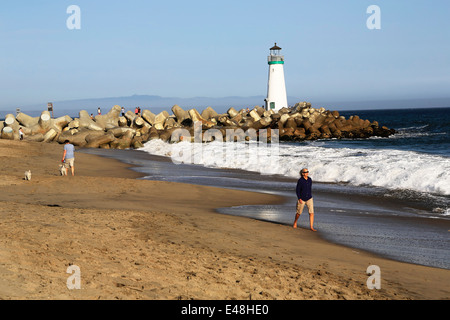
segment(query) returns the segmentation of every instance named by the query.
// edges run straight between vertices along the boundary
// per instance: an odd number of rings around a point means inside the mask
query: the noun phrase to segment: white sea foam
[[[450,208],[441,208],[437,207],[439,208],[435,208],[431,211],[434,213],[436,213],[442,216],[450,216]]]
[[[425,154],[408,151],[381,149],[333,148],[325,147],[319,142],[304,146],[289,144],[260,144],[256,142],[246,143],[242,142],[228,143],[214,142],[201,144],[197,143],[182,142],[174,144],[165,143],[160,140],[153,140],[146,143],[142,150],[151,154],[171,157],[180,163],[195,163],[209,167],[232,168],[258,172],[262,174],[279,174],[284,176],[297,178],[299,170],[304,167],[309,168],[310,174],[314,181],[336,183],[347,183],[358,186],[366,185],[391,189],[404,189],[440,195],[450,195],[450,159],[441,156]]]

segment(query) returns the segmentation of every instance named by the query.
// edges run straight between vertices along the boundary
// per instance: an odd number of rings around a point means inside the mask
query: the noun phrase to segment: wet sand
[[[395,260],[450,270],[450,237],[449,239],[450,219],[429,211],[430,205],[424,205],[423,201],[417,201],[416,197],[404,199],[403,194],[394,197],[391,191],[379,188],[314,182],[315,226],[319,230],[318,234],[326,240],[360,250],[368,251]],[[212,168],[199,165],[173,163],[169,157],[156,156],[140,150],[119,150],[83,149],[82,152],[116,159],[134,166],[133,170],[146,174],[143,179],[176,182],[241,190],[277,195],[286,199],[280,205],[264,204],[217,208],[217,212],[256,219],[291,226],[294,220],[296,199],[295,190],[297,179],[275,175],[263,175],[259,173],[235,169]],[[299,220],[299,225],[304,228],[309,228],[307,209]]]
[[[76,177],[59,177],[58,168],[62,154],[62,145],[0,140],[0,233],[0,299],[131,299],[216,299],[220,300],[241,299],[297,300],[308,299],[446,299],[450,297],[449,270],[428,267],[393,261],[362,251],[330,243],[305,228],[294,229],[289,226],[216,213],[216,208],[244,205],[279,204],[284,200],[281,196],[182,183],[136,179],[143,174],[129,169],[127,165],[117,160],[76,152]],[[378,265],[381,270],[381,290],[368,290],[366,283],[367,279],[366,268],[371,265]],[[70,265],[77,265],[81,271],[81,289],[68,290],[66,283],[69,276],[66,271]],[[24,170],[32,170],[32,181],[24,181]]]

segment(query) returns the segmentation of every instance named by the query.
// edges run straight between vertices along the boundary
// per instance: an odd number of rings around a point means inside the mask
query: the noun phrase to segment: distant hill
[[[63,101],[52,101],[54,110],[55,116],[76,113],[81,110],[85,110],[91,113],[96,113],[98,106],[104,111],[109,111],[115,105],[123,106],[127,110],[134,110],[135,107],[141,107],[141,109],[148,109],[154,113],[158,113],[164,110],[170,112],[172,106],[176,104],[187,110],[192,108],[196,108],[200,111],[210,106],[218,112],[225,112],[231,107],[240,109],[249,107],[252,108],[257,105],[262,106],[264,102],[264,96],[239,97],[235,96],[217,98],[201,97],[186,98],[168,97],[163,97],[155,95],[133,95],[125,97],[112,97],[92,99],[86,99]],[[36,112],[40,112],[47,109],[47,102],[41,104],[31,105],[22,107],[21,111],[31,115]],[[10,110],[10,112],[15,112],[15,110]]]
[[[108,111],[115,105],[123,106],[127,110],[134,110],[135,107],[141,107],[141,109],[148,109],[154,113],[158,113],[164,110],[171,112],[172,106],[176,104],[186,110],[195,108],[201,112],[204,109],[209,106],[219,113],[225,113],[231,106],[238,110],[245,108],[252,108],[257,105],[263,106],[265,96],[251,96],[247,97],[233,96],[216,98],[206,97],[179,98],[175,97],[163,97],[155,95],[134,95],[122,97],[111,97],[92,99],[85,99],[62,101],[52,101],[54,109],[54,117],[68,115],[75,118],[80,110],[85,110],[91,113],[96,113],[98,106],[104,112]],[[303,101],[311,102],[314,107],[323,107],[328,110],[335,110],[339,111],[350,110],[387,109],[419,108],[436,107],[450,107],[450,98],[411,99],[399,100],[357,101],[343,101],[339,102],[321,101],[315,101],[293,97],[288,97],[288,101],[290,105]],[[21,111],[31,116],[38,116],[42,111],[47,109],[47,102],[42,102],[44,103],[25,106],[21,107]],[[0,110],[0,118],[3,118],[6,113],[15,113],[15,110]]]

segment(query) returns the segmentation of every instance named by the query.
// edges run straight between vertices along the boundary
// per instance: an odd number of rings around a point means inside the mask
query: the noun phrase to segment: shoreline
[[[380,253],[375,250],[370,250],[350,244],[343,244],[329,236],[328,237],[319,232],[317,234],[321,240],[338,246],[342,246],[355,252],[364,252],[369,255],[374,255],[379,258],[391,260],[399,263],[403,263],[426,267],[436,268],[448,271],[448,268],[439,267],[402,260],[395,257]],[[122,156],[117,156],[117,153],[127,153],[132,152],[134,156],[141,154],[138,158],[148,159],[149,158],[157,162],[171,163],[170,158],[154,155],[138,150],[111,150],[112,155],[108,155],[100,149],[84,149],[90,154],[93,150],[95,155],[96,151],[100,151],[99,155],[108,157],[130,164],[129,157],[126,155],[124,160]],[[214,211],[220,214],[230,215],[238,217],[244,217],[272,224],[277,224],[291,227],[291,222],[285,223],[257,218],[243,215],[223,212],[230,208],[216,208]],[[265,176],[255,172],[251,172],[239,169],[226,169],[210,168],[199,165],[197,166],[201,170],[218,170],[237,173],[250,173],[255,180],[264,180]],[[424,221],[428,224],[435,225],[441,222],[431,217],[418,217],[413,215],[407,220],[423,223]],[[396,207],[400,203],[405,205],[409,205],[408,201],[398,199],[391,204],[387,204],[386,207],[391,209]],[[364,195],[364,200],[359,202],[364,203],[368,201],[378,204],[379,200],[376,196]],[[278,181],[286,181],[295,182],[296,180],[292,178],[277,175],[273,177]],[[279,195],[281,201],[277,204],[288,204],[290,196],[283,195]],[[303,227],[299,223],[299,228],[309,231],[308,225],[309,221],[307,217]],[[130,168],[134,171],[139,172],[141,164],[134,164]],[[353,194],[351,197],[360,199],[361,194]],[[334,192],[336,190],[322,190],[320,193]],[[239,188],[231,187],[231,189],[240,190],[245,190],[245,188]],[[384,202],[390,203],[393,199],[388,199]],[[332,183],[330,184],[318,183],[324,185],[337,185]],[[252,207],[252,205],[243,205],[243,207]],[[388,217],[395,220],[399,217]],[[257,192],[262,192],[259,190],[251,190]],[[304,219],[307,213],[302,215]],[[200,183],[198,185],[209,185]]]
[[[214,213],[215,208],[266,203],[279,203],[280,197],[272,195],[188,184],[137,179],[141,174],[129,169],[130,165],[100,156],[76,153],[76,177],[61,177],[56,173],[63,147],[56,144],[27,143],[0,140],[0,153],[2,164],[0,191],[2,233],[0,251],[0,297],[4,299],[214,299],[222,300],[235,299],[297,300],[304,299],[449,299],[450,293],[448,284],[449,271],[393,261],[364,252],[329,243],[310,231],[246,218]],[[82,271],[82,290],[68,290],[65,285],[68,276],[65,272],[69,264],[79,265]],[[366,268],[374,263],[382,269],[382,290],[368,290]],[[34,168],[32,181],[23,181],[23,172],[30,167]]]
[[[449,256],[446,245],[450,221],[446,219],[437,219],[413,212],[417,210],[422,211],[422,207],[413,205],[410,201],[385,196],[387,191],[376,191],[368,188],[341,186],[316,182],[314,194],[316,209],[315,226],[320,225],[318,235],[324,240],[358,250],[363,250],[382,257],[397,261],[450,270]],[[173,164],[170,158],[150,154],[140,150],[117,150],[85,149],[84,152],[112,158],[135,166],[132,170],[144,174],[143,179],[179,182],[279,195],[284,200],[275,206],[269,205],[239,206],[231,208],[216,208],[216,212],[255,219],[262,221],[290,226],[292,225],[296,199],[294,193],[296,179],[275,175],[267,176],[254,172],[237,169],[208,168],[202,165],[182,164]],[[300,218],[300,226],[309,229],[307,211]],[[424,234],[433,232],[433,236],[428,235],[426,239],[421,240]],[[420,250],[418,255],[412,244],[413,242]],[[181,177],[178,172],[184,173]]]

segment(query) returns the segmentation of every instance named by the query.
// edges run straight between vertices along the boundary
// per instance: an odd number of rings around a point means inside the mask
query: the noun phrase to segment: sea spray
[[[450,162],[448,158],[436,155],[423,154],[412,151],[377,149],[333,148],[313,144],[305,145],[286,143],[277,144],[277,148],[273,150],[269,147],[254,141],[243,141],[231,143],[225,143],[218,141],[207,143],[190,143],[184,141],[172,144],[163,142],[159,140],[154,140],[146,143],[141,149],[151,154],[169,157],[173,157],[173,149],[177,150],[180,163],[193,163],[216,168],[231,168],[257,172],[261,174],[277,174],[288,177],[298,177],[299,168],[308,167],[314,180],[318,182],[337,183],[346,183],[357,186],[364,185],[392,189],[404,189],[446,196],[450,195]]]
[[[266,129],[259,130],[249,129],[245,131],[241,129],[227,129],[225,138],[220,130],[216,129],[208,129],[203,134],[202,127],[202,123],[198,121],[194,125],[194,136],[192,137],[189,131],[183,128],[177,129],[172,133],[170,144],[166,145],[154,141],[156,150],[164,150],[162,155],[170,156],[174,164],[200,164],[208,167],[225,168],[240,168],[247,170],[260,172],[263,174],[277,174],[276,168],[279,162],[279,140],[278,129],[271,130],[270,140]],[[261,172],[260,168],[267,168]]]

